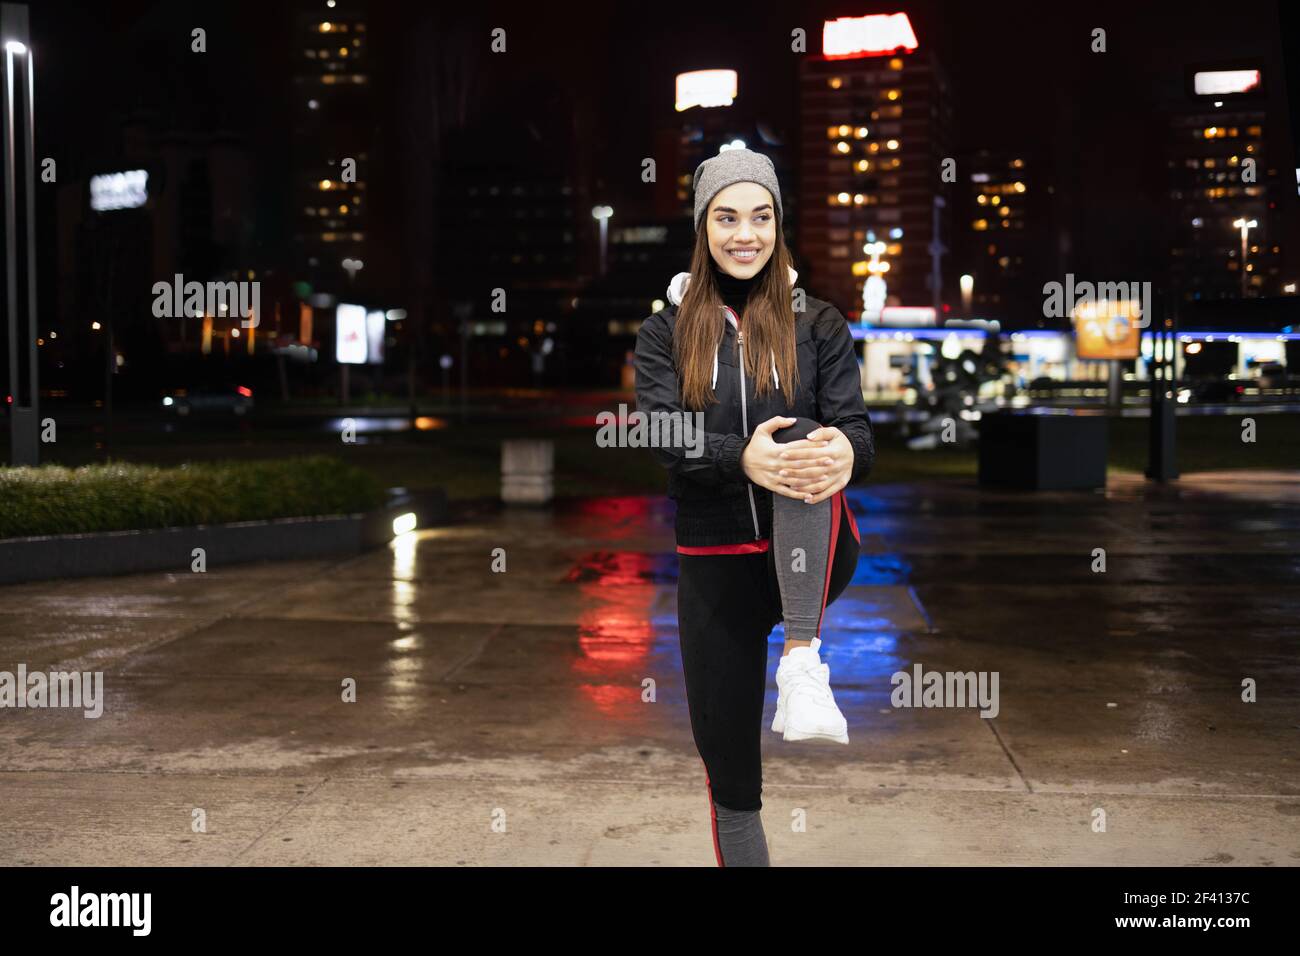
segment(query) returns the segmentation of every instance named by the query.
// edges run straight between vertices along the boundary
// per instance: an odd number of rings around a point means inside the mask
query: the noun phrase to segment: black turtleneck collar
[[[770,258],[762,270],[749,279],[742,279],[732,276],[721,269],[716,262],[713,263],[714,275],[723,302],[734,310],[738,317],[743,314],[745,305],[752,290],[757,287],[761,278],[770,264]]]

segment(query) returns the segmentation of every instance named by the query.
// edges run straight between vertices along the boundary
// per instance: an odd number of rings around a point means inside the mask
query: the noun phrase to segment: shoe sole
[[[849,743],[847,734],[837,735],[825,732],[814,732],[800,731],[793,728],[787,729],[785,725],[784,714],[779,708],[775,714],[770,728],[772,732],[782,735],[784,740],[797,740],[824,739],[845,744]]]
[[[786,728],[783,733],[783,739],[787,741],[812,740],[821,739],[845,744],[849,742],[847,733],[838,735],[825,732],[814,732],[800,731],[793,728]]]

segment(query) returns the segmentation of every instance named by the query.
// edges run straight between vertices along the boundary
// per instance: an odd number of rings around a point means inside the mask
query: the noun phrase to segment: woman
[[[848,743],[846,722],[829,691],[829,668],[819,657],[821,615],[852,578],[859,550],[858,532],[842,489],[868,473],[875,457],[872,431],[861,392],[859,367],[846,321],[836,308],[797,289],[781,227],[781,195],[771,160],[745,149],[731,149],[701,163],[694,176],[696,241],[690,269],[669,284],[669,305],[643,322],[634,351],[638,410],[703,424],[703,435],[654,452],[669,473],[669,494],[677,503],[675,531],[679,559],[678,612],[683,668],[693,735],[705,767],[715,851],[719,866],[769,865],[761,819],[761,733],[769,633],[784,619],[786,642],[776,673],[778,702],[771,729],[787,740],[822,739]]]

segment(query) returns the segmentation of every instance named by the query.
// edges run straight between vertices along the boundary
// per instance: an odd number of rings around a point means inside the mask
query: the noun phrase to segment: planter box
[[[446,521],[446,496],[439,495],[401,501],[367,513],[301,517],[186,527],[0,539],[0,585],[28,581],[159,571],[191,572],[194,548],[204,548],[207,569],[254,561],[308,559],[355,554],[382,545],[393,537],[392,520],[399,515],[415,511],[423,528]]]
[[[1108,419],[1104,415],[992,413],[981,417],[979,432],[979,484],[1041,490],[1087,490],[1105,488],[1106,480]]]

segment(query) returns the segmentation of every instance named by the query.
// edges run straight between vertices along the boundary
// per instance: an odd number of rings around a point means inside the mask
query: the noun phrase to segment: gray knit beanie
[[[703,161],[696,169],[693,180],[695,197],[694,216],[697,231],[711,201],[722,189],[739,182],[753,182],[763,186],[770,192],[775,202],[777,219],[782,218],[781,196],[773,163],[768,157],[744,148],[733,148],[722,152]]]

